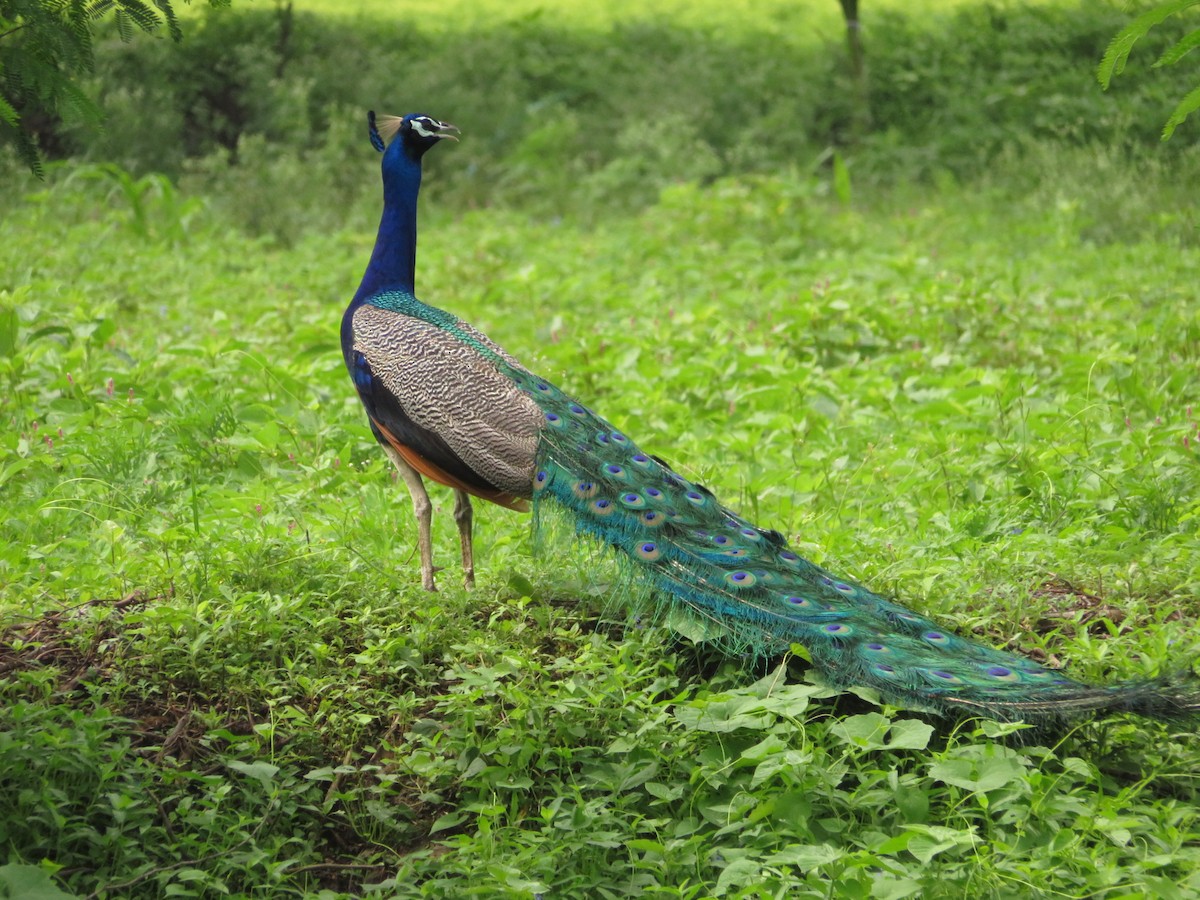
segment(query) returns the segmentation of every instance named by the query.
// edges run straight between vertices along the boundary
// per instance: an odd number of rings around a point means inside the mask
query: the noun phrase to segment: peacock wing
[[[519,499],[530,497],[542,416],[536,405],[496,365],[493,348],[483,348],[429,321],[366,304],[353,313],[353,346],[356,384],[376,428],[410,463],[429,477],[505,505],[520,507]]]

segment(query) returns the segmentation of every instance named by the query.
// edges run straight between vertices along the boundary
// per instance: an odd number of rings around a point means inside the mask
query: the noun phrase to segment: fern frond
[[[70,78],[42,55],[19,49],[8,54],[11,65],[8,82],[9,93],[21,105],[33,100],[45,106],[53,107],[64,83]]]
[[[103,110],[88,96],[86,92],[73,82],[65,81],[60,88],[59,108],[64,114],[64,118],[70,118],[84,123],[95,128],[101,128],[104,120]]]
[[[90,7],[72,5],[65,13],[57,28],[48,26],[37,29],[37,39],[30,42],[31,50],[55,66],[73,72],[90,72],[94,70],[94,61],[90,19],[92,13]]]
[[[1200,29],[1196,29],[1186,35],[1164,52],[1152,67],[1157,68],[1176,64],[1188,53],[1200,46]]]
[[[5,124],[0,124],[0,143],[8,143],[12,145],[19,159],[39,179],[44,178],[44,168],[39,150],[32,136],[19,128],[11,128]]]
[[[1136,42],[1147,34],[1149,30],[1171,16],[1179,13],[1193,6],[1200,5],[1200,0],[1169,0],[1149,10],[1136,18],[1117,34],[1110,43],[1098,67],[1096,75],[1099,82],[1105,90],[1109,87],[1112,77],[1123,71],[1131,51]]]
[[[161,12],[166,22],[168,30],[172,40],[177,43],[182,41],[182,31],[176,14],[170,3],[165,0],[155,0],[155,5]]]
[[[182,36],[172,0],[0,0],[0,37],[17,36],[4,42],[0,59],[0,90],[3,94],[0,110],[0,143],[11,143],[36,175],[43,172],[35,137],[22,130],[22,117],[17,111],[33,105],[58,112],[97,127],[104,119],[100,108],[74,81],[79,75],[94,72],[93,30],[99,19],[115,13],[116,27],[122,40],[131,40],[137,30],[153,33],[166,21],[171,37],[178,42]],[[228,0],[208,0],[212,6],[229,6]]]
[[[1165,124],[1161,139],[1165,141],[1170,138],[1176,128],[1193,112],[1200,108],[1200,87],[1197,87],[1187,94],[1176,107]]]
[[[113,0],[95,0],[82,8],[82,12],[84,17],[89,20],[95,20],[100,18],[112,10],[115,4]]]
[[[149,33],[154,31],[162,24],[157,12],[141,0],[117,0],[119,9],[143,31]]]
[[[13,127],[17,127],[20,117],[16,110],[8,101],[4,96],[0,95],[0,120]]]
[[[128,16],[121,10],[117,10],[114,15],[114,21],[116,25],[119,37],[123,43],[127,43],[131,41],[135,32],[132,24]]]

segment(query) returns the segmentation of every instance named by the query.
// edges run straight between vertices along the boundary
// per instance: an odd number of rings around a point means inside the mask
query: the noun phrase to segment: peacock
[[[457,140],[455,126],[424,114],[377,118],[368,113],[369,138],[382,155],[384,205],[377,239],[360,285],[344,315],[340,331],[344,358],[374,434],[409,489],[415,513],[423,588],[435,591],[430,504],[424,477],[453,489],[466,587],[474,585],[471,496],[518,510],[557,511],[578,532],[615,550],[665,613],[687,615],[728,635],[726,643],[770,655],[801,644],[825,681],[836,687],[868,686],[892,703],[943,714],[975,714],[1002,720],[1055,721],[1080,715],[1124,711],[1164,720],[1187,720],[1200,713],[1200,692],[1192,675],[1096,686],[1076,681],[1031,660],[950,633],[931,620],[801,558],[778,531],[758,527],[725,506],[706,487],[688,480],[589,408],[530,371],[480,331],[451,314],[419,301],[414,294],[417,206],[424,153],[445,139]]]

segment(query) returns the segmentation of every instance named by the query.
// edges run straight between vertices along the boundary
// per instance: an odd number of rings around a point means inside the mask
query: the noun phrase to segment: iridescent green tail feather
[[[589,535],[622,553],[659,599],[664,612],[684,612],[722,628],[734,643],[760,653],[778,653],[794,643],[803,645],[826,680],[836,686],[870,686],[893,703],[945,713],[961,712],[1005,720],[1041,720],[1073,717],[1092,712],[1126,711],[1166,720],[1190,718],[1200,712],[1200,689],[1190,680],[1130,682],[1098,687],[1071,680],[1030,660],[946,632],[930,620],[812,564],[789,549],[782,534],[759,528],[722,506],[710,491],[685,479],[660,460],[641,451],[627,436],[544,380],[514,367],[508,373],[544,412],[546,422],[538,453],[534,490],[535,508],[548,504],[567,511],[578,533]]]

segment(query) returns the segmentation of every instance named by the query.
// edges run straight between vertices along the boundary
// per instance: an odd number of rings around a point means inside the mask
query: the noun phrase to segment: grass
[[[369,228],[306,237],[291,251],[248,238],[168,192],[123,190],[109,179],[66,178],[30,195],[6,223],[2,294],[2,550],[3,837],[12,863],[37,867],[80,896],[383,894],[389,896],[1054,896],[1191,895],[1198,889],[1195,737],[1143,722],[1117,721],[1012,745],[995,725],[934,723],[804,685],[802,667],[757,670],[603,615],[612,574],[591,550],[565,544],[533,557],[522,516],[490,508],[479,515],[480,589],[458,589],[447,496],[437,496],[436,547],[446,570],[436,604],[417,589],[410,506],[364,426],[336,350],[336,321],[372,242]],[[1069,184],[1016,198],[996,183],[846,208],[821,179],[791,176],[675,186],[642,214],[587,227],[490,210],[425,209],[419,291],[475,323],[763,524],[785,529],[804,553],[991,641],[1064,662],[1082,678],[1136,677],[1190,665],[1200,588],[1196,530],[1200,477],[1195,391],[1200,325],[1187,295],[1197,252],[1170,237],[1185,223],[1148,215],[1135,221],[1158,238],[1124,242],[1088,216]]]
[[[61,164],[44,185],[0,175],[0,678],[0,897],[298,896],[477,897],[1191,897],[1200,893],[1200,753],[1194,732],[1121,717],[1057,733],[924,717],[810,683],[801,661],[725,659],[708,645],[622,614],[615,571],[596,549],[561,541],[535,555],[525,517],[497,508],[477,509],[477,591],[459,589],[450,497],[436,492],[435,553],[444,566],[436,599],[419,590],[411,505],[367,429],[339,357],[337,323],[369,255],[377,213],[375,159],[355,126],[331,129],[302,154],[255,133],[241,139],[238,165],[192,159],[180,181],[106,164]],[[1012,647],[1097,682],[1193,668],[1200,595],[1200,322],[1194,299],[1196,208],[1185,190],[1196,162],[1187,148],[1147,154],[1085,140],[1070,126],[1056,142],[996,121],[985,166],[923,165],[964,151],[974,93],[925,105],[956,126],[928,140],[891,130],[846,155],[849,185],[808,156],[768,147],[754,165],[707,166],[708,131],[673,133],[679,118],[581,169],[562,162],[612,96],[563,102],[511,149],[475,119],[433,107],[465,128],[463,146],[439,149],[428,164],[417,293],[467,319],[763,526],[783,529],[800,552],[992,644]],[[700,4],[681,61],[723,41],[711,24],[743,7]],[[529,36],[521,78],[535,86],[540,51],[565,53],[531,18],[511,33]],[[954,64],[914,48],[914,89],[959,89],[934,77]],[[534,9],[482,5],[461,46],[492,46],[486,22]],[[413,72],[411,84],[467,91],[450,73]],[[582,53],[549,74],[584,78],[597,63]],[[502,150],[497,183],[470,167]],[[608,28],[598,7],[564,31]],[[749,32],[783,22],[757,6]],[[1116,99],[1105,122],[1136,121]],[[127,127],[150,130],[167,106]]]

